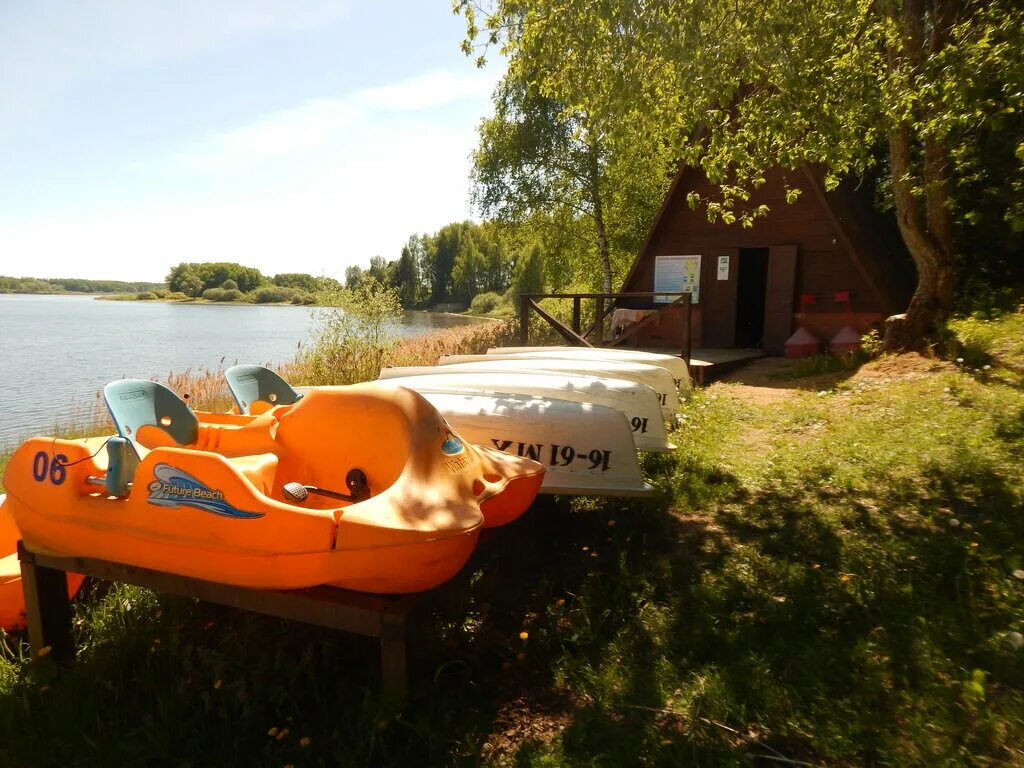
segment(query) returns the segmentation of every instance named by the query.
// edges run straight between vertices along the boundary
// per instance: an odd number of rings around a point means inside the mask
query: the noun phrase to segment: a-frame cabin
[[[623,284],[623,292],[663,290],[673,261],[677,275],[681,261],[663,257],[689,256],[690,280],[699,279],[699,289],[692,309],[691,344],[699,348],[759,348],[778,355],[792,332],[801,325],[826,343],[842,327],[850,325],[862,333],[879,326],[888,315],[904,311],[911,292],[913,269],[891,217],[880,215],[861,199],[861,193],[847,182],[829,193],[824,190],[823,174],[807,167],[797,171],[769,170],[761,187],[751,196],[751,206],[768,205],[771,212],[748,229],[736,223],[709,222],[704,209],[692,210],[686,198],[693,191],[708,199],[715,190],[699,170],[685,166],[674,180],[645,243]],[[642,346],[681,346],[681,341],[655,327],[638,335]],[[785,202],[787,183],[803,191],[794,203]]]

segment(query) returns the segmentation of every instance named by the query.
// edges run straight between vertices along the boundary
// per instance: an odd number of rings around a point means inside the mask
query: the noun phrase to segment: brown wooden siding
[[[765,173],[766,183],[753,195],[752,205],[766,204],[771,212],[750,228],[709,222],[703,210],[691,210],[685,198],[693,190],[704,198],[713,197],[714,189],[701,174],[691,169],[683,169],[642,252],[623,286],[624,291],[653,291],[654,256],[676,254],[702,254],[701,299],[693,308],[692,341],[696,346],[730,346],[727,340],[734,337],[729,313],[734,312],[735,290],[716,283],[717,255],[738,253],[739,249],[795,246],[797,254],[793,327],[803,324],[815,333],[833,335],[842,325],[851,324],[863,332],[905,302],[906,287],[888,290],[890,283],[883,279],[887,266],[878,260],[898,258],[889,253],[860,253],[859,248],[886,251],[870,237],[871,223],[858,219],[856,206],[844,203],[837,212],[828,204],[833,195],[810,183],[806,173],[774,170]],[[786,178],[790,185],[804,190],[794,204],[785,203]],[[812,294],[815,300],[801,310],[801,295]],[[850,304],[834,299],[837,292],[849,292]],[[704,329],[705,315],[709,315],[716,327]]]

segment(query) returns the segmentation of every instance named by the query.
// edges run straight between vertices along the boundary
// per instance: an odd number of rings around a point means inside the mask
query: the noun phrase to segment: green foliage
[[[362,280],[363,274],[363,269],[357,265],[351,265],[345,269],[345,288],[352,290],[357,289]]]
[[[411,235],[398,260],[389,262],[379,255],[372,258],[368,269],[353,265],[346,269],[346,287],[354,289],[367,279],[396,288],[403,307],[410,308],[443,303],[469,304],[474,295],[481,292],[503,292],[509,287],[515,265],[500,239],[488,229],[469,221],[449,223],[433,235]]]
[[[470,311],[475,314],[487,314],[492,312],[500,305],[504,302],[504,298],[499,294],[494,292],[487,292],[475,295],[470,304]]]
[[[245,294],[268,281],[257,268],[247,267],[236,263],[216,262],[188,263],[182,262],[171,269],[167,277],[168,288],[173,291],[179,291],[192,295],[200,295],[195,289],[195,279],[202,283],[202,290],[222,287],[226,280],[231,280],[236,288]]]
[[[311,385],[349,384],[376,378],[388,355],[397,342],[396,324],[401,315],[401,304],[396,289],[365,278],[356,288],[321,293],[318,300],[322,306],[315,311],[313,343],[300,354],[296,364],[301,380]]]
[[[239,286],[235,280],[229,278],[223,282],[220,286],[223,290],[227,291],[238,290]]]
[[[599,287],[608,291],[620,276],[617,262],[630,261],[648,230],[667,185],[668,171],[673,167],[670,156],[636,135],[622,135],[613,140],[605,124],[591,111],[571,108],[549,96],[539,81],[512,70],[500,83],[494,97],[495,115],[480,125],[480,144],[474,155],[474,200],[485,216],[494,217],[505,227],[515,229],[542,225],[551,239],[564,239],[572,232],[572,253],[585,275],[601,275]]]
[[[73,278],[50,278],[46,280],[28,277],[17,278],[0,275],[0,293],[60,293],[64,292],[89,293],[136,293],[159,290],[164,287],[161,283],[139,282],[130,282],[111,280],[92,280]]]
[[[272,281],[275,285],[280,287],[297,289],[309,293],[313,293],[320,289],[320,281],[315,277],[305,273],[280,273],[273,276]]]
[[[284,303],[303,304],[312,303],[313,299],[311,294],[295,288],[275,285],[261,287],[248,294],[247,298],[250,302],[258,304],[271,303]]]
[[[203,291],[202,298],[208,301],[217,302],[230,302],[242,300],[245,296],[239,289],[210,288]]]
[[[185,270],[178,275],[174,285],[169,286],[172,291],[180,292],[192,297],[197,297],[201,295],[204,289],[203,282],[197,274],[190,270]]]
[[[407,244],[403,247],[396,271],[396,279],[401,303],[403,307],[411,308],[419,303],[421,294],[420,285],[419,265],[410,248]]]
[[[586,121],[574,139],[597,132],[608,146],[609,170],[623,149],[635,147],[637,159],[664,151],[701,171],[718,187],[715,194],[688,202],[704,207],[710,219],[749,225],[769,211],[751,201],[768,168],[822,167],[827,188],[843,177],[877,171],[884,177],[901,221],[905,244],[926,277],[909,309],[920,329],[951,310],[954,263],[960,280],[974,276],[990,282],[1021,278],[1024,165],[1024,9],[1009,0],[955,4],[939,2],[792,2],[788,0],[677,0],[639,4],[626,0],[566,5],[552,0],[497,0],[481,3],[459,0],[454,6],[467,16],[467,52],[479,44],[500,46],[510,65],[505,84],[521,83],[525,93],[556,103],[559,117]],[[566,164],[542,157],[534,174],[541,190],[556,190]],[[515,174],[494,163],[495,189]],[[494,144],[508,133],[496,126]],[[801,192],[798,184],[786,194],[792,200]],[[482,147],[490,141],[487,123],[482,134]]]
[[[512,287],[512,293],[516,297],[521,294],[535,294],[544,292],[544,254],[540,244],[535,242],[524,251],[517,263],[514,283]]]
[[[154,300],[160,298],[156,293],[147,291],[148,292],[140,292],[135,295],[136,300]]]

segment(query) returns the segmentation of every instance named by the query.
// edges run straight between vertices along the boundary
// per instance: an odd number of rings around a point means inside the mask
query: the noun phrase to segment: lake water
[[[33,434],[45,434],[80,409],[93,407],[98,392],[107,382],[120,378],[165,378],[170,372],[227,367],[237,362],[269,364],[288,362],[309,339],[313,310],[305,307],[242,305],[193,305],[158,302],[121,302],[97,300],[90,296],[0,295],[0,365],[4,366],[0,393],[0,448]],[[406,312],[398,331],[407,337],[479,321],[449,315]]]

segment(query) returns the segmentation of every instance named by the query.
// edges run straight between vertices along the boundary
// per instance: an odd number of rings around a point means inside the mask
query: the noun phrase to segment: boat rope
[[[113,436],[106,439],[93,454],[90,455],[71,462],[58,461],[57,457],[55,454],[55,443],[57,438],[53,438],[51,444],[51,462],[63,467],[69,467],[94,458],[102,451]]]

